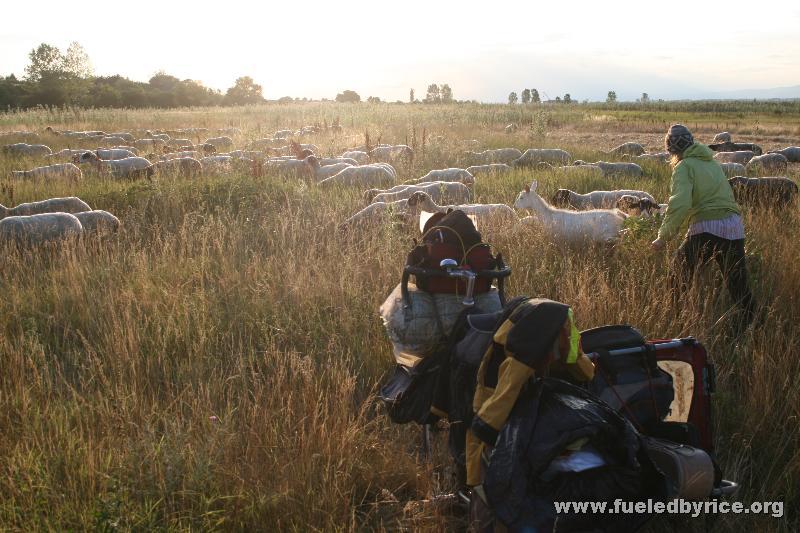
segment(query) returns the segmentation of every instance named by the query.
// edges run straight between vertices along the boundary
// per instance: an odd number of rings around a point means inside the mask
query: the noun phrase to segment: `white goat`
[[[717,152],[712,158],[720,163],[725,162],[730,162],[743,164],[747,164],[755,155],[754,151],[745,150],[740,151],[728,152]]]
[[[439,205],[425,192],[418,191],[412,194],[408,199],[409,206],[414,207],[421,211],[426,211],[430,213],[445,213],[451,210],[462,210],[465,214],[474,216],[479,225],[489,224],[494,222],[509,223],[514,223],[518,222],[518,217],[512,208],[505,204],[476,204],[454,205]]]
[[[535,218],[550,238],[557,242],[609,242],[617,239],[626,215],[618,210],[599,210],[573,211],[558,209],[549,205],[536,193],[537,181],[533,180],[530,186],[521,191],[514,204],[518,209],[529,209],[535,213],[535,217],[527,217],[521,221],[529,224]]]
[[[408,199],[416,192],[424,192],[428,194],[434,202],[439,203],[449,202],[456,204],[467,204],[471,199],[471,192],[470,188],[463,184],[458,182],[430,182],[413,185],[404,184],[396,186],[391,189],[383,191],[376,189],[370,189],[364,192],[365,200],[370,203],[379,202],[388,203],[403,199]]]
[[[12,177],[18,179],[46,180],[47,179],[68,179],[77,181],[82,179],[82,172],[77,166],[71,163],[65,163],[39,167],[25,171],[12,171]]]
[[[469,185],[475,184],[475,177],[465,169],[455,168],[448,168],[446,169],[431,170],[424,176],[414,181],[421,182],[443,181],[450,182],[460,182]]]
[[[564,165],[569,163],[572,158],[570,153],[560,149],[534,149],[532,148],[527,150],[518,158],[511,162],[511,166],[534,166],[541,162]]]
[[[207,139],[204,144],[209,144],[213,146],[216,150],[224,149],[228,149],[232,148],[234,144],[232,138],[227,136],[222,136],[220,137],[215,137]]]
[[[340,156],[343,158],[348,158],[356,160],[360,164],[365,164],[370,161],[370,157],[368,153],[364,151],[347,151]]]
[[[490,163],[492,164],[474,165],[469,167],[465,170],[474,177],[481,175],[487,175],[492,174],[496,175],[503,174],[510,172],[512,169],[508,164],[502,163]]]
[[[401,199],[390,202],[374,202],[359,211],[340,224],[339,229],[346,229],[357,225],[362,226],[377,224],[386,221],[389,217],[401,216],[404,222],[411,222],[413,214],[417,211],[414,207],[409,205],[408,199]]]

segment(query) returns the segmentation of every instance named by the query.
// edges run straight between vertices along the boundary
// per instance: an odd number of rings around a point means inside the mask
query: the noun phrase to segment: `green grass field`
[[[364,205],[360,189],[321,190],[303,181],[240,175],[127,182],[88,176],[81,182],[14,182],[9,171],[36,166],[36,162],[0,157],[0,203],[6,205],[72,194],[121,218],[122,230],[111,238],[30,251],[5,247],[0,265],[0,530],[148,531],[155,530],[453,530],[461,522],[428,506],[405,506],[451,488],[442,438],[440,459],[432,466],[416,460],[417,428],[391,425],[373,396],[393,361],[377,310],[397,282],[415,231],[394,224],[346,236],[335,226]],[[663,254],[649,250],[657,226],[641,221],[615,248],[563,248],[547,242],[536,228],[495,228],[487,237],[513,268],[507,294],[549,297],[572,305],[581,329],[612,323],[632,323],[650,337],[694,335],[707,346],[717,365],[719,379],[715,401],[717,450],[726,477],[741,483],[740,501],[785,501],[785,518],[728,515],[720,519],[720,530],[791,531],[800,527],[800,219],[797,206],[782,212],[745,212],[751,286],[767,317],[762,325],[735,339],[718,319],[731,304],[714,276],[687,296],[681,308],[673,308],[666,297],[669,260],[678,240]],[[279,129],[340,120],[343,132],[309,137],[328,156],[365,142],[407,143],[416,149],[414,164],[397,165],[400,180],[420,177],[430,169],[464,166],[464,140],[477,139],[479,147],[557,147],[570,151],[574,159],[609,159],[600,152],[624,141],[638,141],[659,152],[668,123],[685,120],[702,143],[722,129],[769,148],[800,144],[800,104],[739,104],[718,107],[687,103],[645,106],[347,105],[314,103],[243,108],[158,111],[46,110],[0,114],[0,130],[58,128],[115,130],[201,126],[242,128],[237,147]],[[476,181],[476,202],[512,203],[519,190],[536,177],[545,198],[562,186],[580,192],[612,188],[644,189],[667,201],[670,168],[645,164],[646,178],[605,180],[558,177],[548,172],[524,171]],[[702,529],[702,519],[687,519],[677,527]],[[509,121],[521,125],[517,134],[502,133]],[[67,146],[56,138],[44,141],[55,150]],[[788,175],[800,179],[800,165],[793,164]]]

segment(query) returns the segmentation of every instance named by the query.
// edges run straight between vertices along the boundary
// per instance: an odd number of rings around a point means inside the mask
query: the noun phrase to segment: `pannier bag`
[[[621,325],[614,325],[591,329],[581,333],[581,344],[585,353],[595,352],[599,355],[594,360],[596,370],[594,378],[589,384],[589,391],[605,402],[631,421],[641,431],[645,431],[659,423],[669,414],[670,406],[674,398],[673,380],[670,374],[664,371],[658,366],[655,351],[649,350],[639,353],[610,355],[608,350],[646,346],[646,341],[640,332],[631,326]]]
[[[649,437],[643,437],[646,452],[656,467],[664,476],[667,483],[666,493],[668,498],[679,498],[687,500],[703,500],[709,497],[715,484],[715,469],[711,458],[706,452],[700,449],[666,440]]]
[[[419,289],[413,284],[409,283],[409,308],[404,306],[400,285],[399,283],[380,307],[380,313],[389,338],[392,343],[395,357],[398,364],[413,367],[423,358],[431,354],[445,342],[459,316],[464,311],[463,297],[453,294],[432,294]],[[493,312],[502,309],[499,294],[495,288],[490,291],[474,295],[475,307],[484,312]]]

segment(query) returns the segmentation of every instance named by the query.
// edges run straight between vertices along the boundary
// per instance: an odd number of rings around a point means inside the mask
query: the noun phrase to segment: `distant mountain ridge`
[[[800,99],[800,84],[793,86],[762,89],[745,89],[739,90],[708,93],[707,98],[716,99],[757,99],[761,100],[772,99]]]

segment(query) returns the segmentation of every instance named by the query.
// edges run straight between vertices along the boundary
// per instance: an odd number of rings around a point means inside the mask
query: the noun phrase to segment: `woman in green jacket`
[[[754,302],[749,288],[744,249],[744,228],[739,207],[736,202],[731,188],[721,167],[713,158],[713,151],[705,145],[695,142],[689,129],[680,124],[674,124],[669,130],[665,138],[666,149],[672,156],[673,171],[670,197],[666,213],[656,240],[651,243],[654,250],[662,250],[666,242],[677,234],[684,222],[688,219],[689,228],[685,239],[679,248],[673,263],[677,296],[685,292],[697,266],[715,260],[721,270],[732,298],[741,307],[743,312],[739,325],[743,328],[753,320]]]

